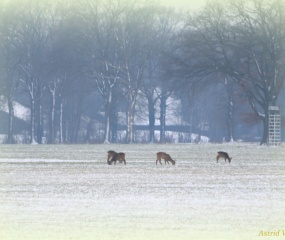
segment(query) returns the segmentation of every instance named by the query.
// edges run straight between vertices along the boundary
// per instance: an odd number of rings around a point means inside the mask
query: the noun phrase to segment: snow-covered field
[[[219,144],[125,145],[0,145],[0,240],[68,240],[94,240],[117,239],[138,240],[161,239],[166,240],[211,239],[224,240],[241,239],[285,239],[285,146],[271,147],[240,143],[236,144]],[[106,151],[111,150],[126,152],[127,165],[120,164],[109,166],[106,162]],[[166,151],[177,161],[177,165],[155,165],[157,151]],[[219,150],[227,151],[233,158],[231,164],[215,160],[216,154]]]

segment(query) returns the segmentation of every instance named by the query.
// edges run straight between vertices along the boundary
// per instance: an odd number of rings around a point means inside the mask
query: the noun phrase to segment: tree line
[[[4,97],[8,110],[7,143],[14,143],[14,101],[22,103],[30,109],[30,120],[28,134],[30,143],[70,143],[87,142],[94,138],[103,143],[117,142],[118,132],[123,129],[125,133],[124,142],[131,143],[136,141],[136,120],[141,114],[148,119],[148,142],[155,142],[156,119],[159,119],[159,142],[166,142],[166,123],[170,97],[181,102],[180,117],[189,129],[189,133],[207,131],[213,142],[220,131],[227,141],[234,141],[237,137],[236,126],[242,122],[253,124],[261,122],[263,127],[262,144],[267,142],[268,134],[268,107],[276,103],[284,82],[285,4],[283,0],[271,0],[229,1],[225,3],[208,4],[198,13],[181,13],[154,3],[123,0],[46,1],[28,0],[15,0],[0,3],[0,95]],[[100,122],[102,127],[94,132],[94,122]],[[125,113],[125,122],[121,124],[120,113]]]

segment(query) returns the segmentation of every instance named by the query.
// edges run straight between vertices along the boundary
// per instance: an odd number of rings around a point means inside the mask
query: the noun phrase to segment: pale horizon
[[[206,4],[207,0],[171,0],[159,0],[159,2],[162,6],[163,5],[176,8],[178,9],[187,10],[192,10],[196,11],[201,9]]]

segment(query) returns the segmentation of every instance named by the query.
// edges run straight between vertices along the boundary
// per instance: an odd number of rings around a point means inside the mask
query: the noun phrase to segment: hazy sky
[[[180,8],[184,10],[189,9],[189,10],[194,9],[192,10],[197,10],[203,6],[208,0],[156,0],[162,4],[160,5],[164,5],[177,8]],[[9,0],[0,0],[0,4],[4,2],[11,1]]]
[[[197,10],[203,6],[207,1],[208,0],[160,0],[159,2],[163,5],[171,6],[172,7],[181,8],[185,10],[186,8],[190,10],[193,9],[193,10]]]

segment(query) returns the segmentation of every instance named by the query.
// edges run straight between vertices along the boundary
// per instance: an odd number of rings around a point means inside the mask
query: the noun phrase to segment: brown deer
[[[110,150],[106,153],[108,153],[107,158],[107,163],[110,165],[112,165],[113,161],[115,166],[116,165],[116,161],[119,161],[121,164],[123,161],[126,166],[125,153],[122,152],[118,153],[114,151]]]
[[[117,153],[115,151],[111,150],[110,149],[107,153],[107,162],[110,166],[111,164],[110,160],[112,159],[112,157]]]
[[[224,158],[226,163],[227,159],[230,164],[232,158],[229,157],[228,153],[221,151],[220,150],[217,154],[217,155],[216,159],[218,164],[219,157],[220,158]]]
[[[169,164],[170,161],[174,166],[176,162],[176,161],[172,159],[170,155],[164,152],[157,152],[156,156],[157,154],[156,166],[158,161],[159,161],[162,166],[161,159],[164,159],[165,161],[165,166],[167,162]]]

